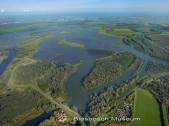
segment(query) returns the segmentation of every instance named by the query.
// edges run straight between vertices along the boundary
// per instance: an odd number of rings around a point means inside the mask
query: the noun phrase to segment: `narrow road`
[[[78,113],[74,111],[67,106],[63,104],[59,103],[53,99],[50,95],[46,93],[37,86],[35,87],[36,86],[32,86],[33,89],[37,91],[41,94],[46,98],[52,102],[52,103],[57,105],[59,107],[66,111],[68,111],[74,114],[78,117],[81,117]]]

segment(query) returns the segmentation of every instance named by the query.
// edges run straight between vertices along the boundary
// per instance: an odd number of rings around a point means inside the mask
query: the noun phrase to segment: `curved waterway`
[[[80,110],[86,111],[87,104],[89,100],[89,96],[95,93],[95,92],[97,93],[110,86],[114,86],[122,84],[124,81],[129,80],[133,78],[133,74],[135,73],[136,69],[135,67],[128,71],[127,71],[117,79],[111,82],[105,84],[96,88],[89,90],[85,90],[82,85],[81,82],[81,81],[85,75],[86,76],[89,73],[92,66],[95,62],[95,59],[91,58],[87,58],[89,59],[84,60],[84,62],[81,66],[79,70],[68,79],[67,83],[66,88],[68,92],[68,96],[71,97],[70,105],[74,105]],[[151,57],[145,54],[139,52],[131,48],[130,48],[125,51],[128,51],[145,60],[142,71],[139,74],[140,77],[144,76],[144,75],[147,71],[149,63],[152,61],[160,63],[167,65],[169,65],[169,62],[159,60]]]
[[[17,52],[16,50],[9,50],[8,54],[8,58],[4,60],[4,61],[0,63],[0,75],[4,74],[3,73],[9,65],[14,57],[16,56]]]
[[[87,52],[87,49],[91,48],[100,49],[110,50],[118,52],[127,51],[128,51],[141,58],[145,61],[142,72],[138,76],[142,76],[146,73],[148,65],[150,61],[153,61],[167,65],[169,65],[169,63],[155,58],[153,58],[148,55],[147,54],[136,51],[133,47],[127,46],[123,44],[116,38],[105,36],[98,34],[96,30],[92,29],[73,29],[72,27],[73,30],[68,34],[60,34],[56,36],[57,37],[52,40],[51,40],[47,43],[42,43],[41,48],[38,53],[34,55],[37,58],[47,60],[56,60],[62,62],[68,62],[74,64],[78,63],[82,60],[84,61],[83,62],[79,69],[68,79],[66,86],[67,93],[68,95],[71,99],[69,103],[69,105],[74,105],[79,109],[77,110],[81,110],[85,111],[86,110],[86,106],[89,100],[89,96],[96,92],[98,92],[103,91],[106,87],[118,85],[127,80],[128,80],[132,79],[133,75],[137,68],[133,68],[125,73],[117,79],[113,81],[97,88],[90,90],[85,90],[82,85],[81,82],[84,76],[88,74],[96,59],[102,57],[103,57],[107,55],[96,54],[92,54]],[[60,45],[59,46],[58,41],[62,39],[65,39],[69,41],[78,43],[86,45],[85,46],[85,48],[81,49],[77,48],[73,48],[66,45]],[[63,55],[58,55],[61,51]],[[69,31],[72,28],[70,26]]]

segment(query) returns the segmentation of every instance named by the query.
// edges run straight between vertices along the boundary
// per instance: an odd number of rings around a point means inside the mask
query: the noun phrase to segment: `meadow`
[[[136,88],[135,93],[135,101],[134,105],[135,103],[134,110],[134,117],[137,118],[141,118],[141,121],[137,121],[133,122],[130,126],[160,126],[161,124],[160,113],[159,106],[156,100],[151,93],[146,90],[140,89],[141,88]]]

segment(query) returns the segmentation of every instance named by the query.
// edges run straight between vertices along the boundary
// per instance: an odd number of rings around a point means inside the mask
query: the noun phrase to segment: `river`
[[[16,56],[17,52],[17,51],[13,49],[14,50],[9,50],[8,54],[8,58],[4,60],[4,61],[0,63],[0,75],[4,74],[3,73],[9,65],[14,57]]]

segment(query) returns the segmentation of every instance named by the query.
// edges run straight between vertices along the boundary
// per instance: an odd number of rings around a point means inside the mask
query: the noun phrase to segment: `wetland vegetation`
[[[7,52],[0,52],[0,63],[4,61],[4,60],[8,58],[8,56]]]
[[[66,45],[71,47],[80,48],[84,48],[85,46],[84,45],[72,42],[71,42],[63,39],[59,41],[58,44],[61,44]]]

